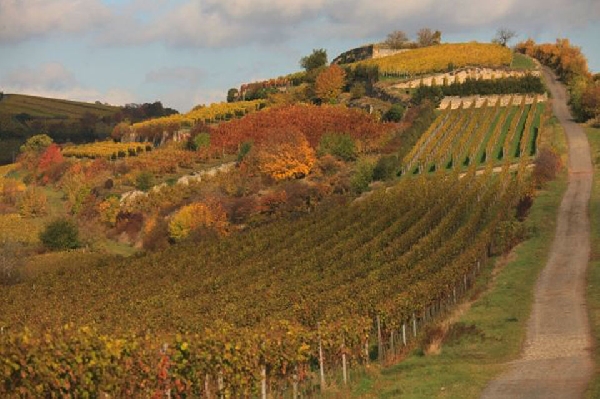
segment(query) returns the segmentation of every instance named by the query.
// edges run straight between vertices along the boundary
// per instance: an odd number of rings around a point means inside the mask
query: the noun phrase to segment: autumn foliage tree
[[[62,154],[59,146],[53,143],[46,148],[39,158],[39,162],[37,168],[38,172],[41,176],[42,182],[45,184],[51,181],[56,181],[60,177],[61,171],[61,167],[64,162],[64,158]]]
[[[53,141],[47,134],[41,134],[39,135],[35,135],[29,138],[20,148],[20,152],[19,161],[23,167],[25,169],[31,172],[35,175],[37,175],[37,171],[40,159],[40,157],[53,142]]]
[[[528,55],[540,61],[541,63],[550,67],[555,71],[559,78],[565,82],[568,88],[570,96],[569,101],[575,117],[578,121],[584,121],[594,116],[586,106],[590,104],[589,100],[593,99],[593,89],[594,83],[592,75],[589,70],[586,57],[583,54],[580,47],[572,45],[568,39],[557,39],[555,43],[547,43],[537,44],[531,39],[529,39],[516,45],[517,51]]]
[[[317,98],[323,102],[331,103],[335,103],[338,97],[341,93],[345,83],[345,72],[341,67],[336,64],[334,64],[322,71],[317,77],[315,84],[315,94]]]
[[[188,237],[196,230],[203,227],[214,230],[221,234],[227,233],[227,216],[221,205],[215,201],[206,201],[204,202],[196,202],[183,207],[172,216],[168,226],[169,237],[175,241],[180,241]]]
[[[581,104],[582,110],[586,116],[591,118],[595,118],[597,122],[600,122],[600,85],[596,84],[592,85],[591,83],[583,93],[581,97]]]
[[[286,129],[276,129],[270,134],[266,140],[252,149],[247,161],[251,168],[257,170],[261,173],[272,178],[277,181],[304,177],[309,173],[315,161],[315,152],[304,135],[299,129],[288,128]]]

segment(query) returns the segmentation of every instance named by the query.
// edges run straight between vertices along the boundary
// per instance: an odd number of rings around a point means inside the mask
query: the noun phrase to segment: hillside
[[[109,137],[115,125],[123,120],[138,122],[148,119],[177,113],[177,111],[169,108],[164,108],[160,102],[139,104],[130,104],[123,106],[113,106],[96,103],[89,103],[19,94],[3,94],[0,100],[0,165],[12,162],[20,147],[27,138],[36,134],[45,133],[59,143],[71,142],[76,143],[83,143],[104,140]]]
[[[18,116],[22,120],[43,120],[51,122],[61,120],[82,119],[86,113],[91,113],[99,117],[111,115],[119,111],[119,107],[112,106],[95,103],[87,103],[67,100],[48,98],[18,94],[5,94],[0,102],[0,114],[4,117],[13,117]]]
[[[7,371],[0,393],[11,395],[16,386],[27,394],[39,390],[68,392],[76,396],[105,393],[115,397],[165,395],[200,397],[219,392],[229,397],[310,396],[372,362],[418,346],[442,315],[466,297],[482,272],[530,234],[526,219],[539,190],[559,172],[560,156],[543,141],[552,114],[539,75],[511,76],[512,52],[503,46],[465,42],[416,49],[347,68],[319,63],[294,82],[266,81],[265,98],[253,100],[198,106],[189,113],[118,125],[112,140],[83,145],[59,144],[44,136],[34,136],[25,144],[21,163],[0,169],[2,273],[0,324],[4,332],[0,346]],[[433,75],[448,70],[448,66],[472,68],[483,66],[507,71],[506,76],[457,80],[440,88]],[[396,97],[377,93],[376,81],[399,85],[407,70],[431,81]],[[27,368],[22,361],[49,366]],[[446,94],[463,96],[444,101]]]

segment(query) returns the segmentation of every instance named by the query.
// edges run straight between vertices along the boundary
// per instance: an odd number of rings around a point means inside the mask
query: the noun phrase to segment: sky
[[[593,72],[600,72],[600,0],[283,0],[0,0],[0,91],[87,101],[99,101],[116,105],[159,101],[184,113],[196,105],[224,101],[228,89],[249,82],[281,76],[300,70],[299,59],[316,49],[325,48],[330,60],[343,51],[366,44],[383,41],[389,32],[400,29],[414,39],[418,30],[424,27],[442,31],[442,42],[480,41],[489,42],[501,26],[518,32],[517,41],[532,38],[537,42],[554,42],[557,37],[568,37],[572,43],[581,47]]]

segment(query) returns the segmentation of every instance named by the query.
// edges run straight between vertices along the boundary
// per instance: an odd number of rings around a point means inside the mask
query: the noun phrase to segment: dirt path
[[[566,104],[566,93],[564,87],[547,71],[543,71],[553,98],[553,110],[565,129],[569,146],[569,184],[559,210],[556,234],[547,264],[537,281],[534,304],[527,328],[527,337],[521,358],[511,364],[510,370],[490,383],[482,395],[482,399],[516,398],[541,399],[558,398],[562,399],[581,398],[591,378],[593,363],[588,349],[592,346],[585,304],[585,277],[590,251],[590,228],[588,210],[592,181],[592,168],[589,145],[583,130],[573,122]]]

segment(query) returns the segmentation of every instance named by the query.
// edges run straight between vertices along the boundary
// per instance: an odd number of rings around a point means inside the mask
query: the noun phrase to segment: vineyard
[[[445,72],[453,68],[461,68],[469,66],[494,67],[505,67],[510,65],[512,60],[512,53],[510,49],[499,45],[472,42],[474,43],[444,44],[416,49],[386,57],[359,62],[359,64],[379,67],[380,74],[384,76],[407,77],[435,72]]]
[[[114,159],[137,155],[153,149],[153,146],[146,143],[139,143],[135,142],[125,143],[109,141],[69,146],[66,146],[62,151],[63,156],[70,157],[85,158],[89,158],[93,159],[98,158]]]
[[[391,189],[377,192],[360,202],[321,210],[294,220],[283,220],[224,239],[207,237],[202,246],[190,245],[124,261],[106,259],[94,266],[83,266],[74,274],[65,269],[31,283],[2,289],[4,301],[0,323],[8,333],[0,334],[3,380],[0,391],[4,395],[34,396],[41,391],[81,396],[102,391],[118,397],[165,395],[207,397],[219,393],[228,397],[247,397],[268,391],[293,397],[329,382],[334,369],[346,371],[407,343],[433,314],[453,304],[467,286],[490,251],[498,245],[498,228],[513,219],[513,207],[523,193],[527,162],[522,161],[515,175],[506,166],[500,174],[492,173],[491,162],[481,176],[473,164],[460,180],[458,172],[425,174],[413,179],[403,179]]]
[[[371,362],[391,360],[419,345],[432,323],[463,299],[490,258],[505,253],[526,234],[522,222],[532,202],[531,165],[538,149],[548,108],[539,96],[515,95],[543,91],[540,79],[532,75],[501,79],[459,79],[456,68],[491,68],[499,74],[512,63],[512,52],[502,45],[473,43],[428,46],[351,65],[356,99],[365,98],[371,74],[407,78],[451,71],[457,84],[446,82],[440,96],[488,93],[492,96],[439,108],[425,90],[441,89],[435,77],[415,90],[403,90],[402,105],[381,100],[391,112],[369,112],[336,104],[343,96],[335,95],[330,104],[311,103],[309,81],[304,101],[296,93],[273,107],[265,99],[199,106],[190,111],[132,124],[123,120],[110,134],[124,142],[104,141],[81,145],[25,145],[19,165],[0,168],[0,198],[5,202],[0,221],[0,245],[13,250],[0,257],[0,272],[26,264],[25,274],[0,285],[0,397],[149,397],[225,399],[230,398],[310,398],[328,387],[345,385]],[[67,250],[53,252],[43,244],[50,216],[20,211],[41,202],[81,230],[81,242]],[[243,85],[235,96],[254,99],[253,92],[293,85],[310,73],[304,73]],[[64,115],[53,109],[38,110],[37,117],[77,118],[76,107],[94,107],[65,102]],[[107,248],[118,243],[137,253],[127,258]],[[11,262],[12,255],[28,253],[23,262]],[[98,113],[112,111],[99,105]],[[10,106],[11,95],[1,103]]]
[[[514,95],[507,106],[502,106],[500,97],[493,103],[487,98],[482,107],[476,108],[476,101],[472,102],[468,107],[462,106],[457,109],[449,107],[443,110],[410,153],[403,158],[403,174],[418,173],[443,169],[459,168],[475,165],[495,164],[502,161],[516,162],[520,159],[527,161],[536,153],[540,137],[540,128],[545,107],[535,99],[531,104],[527,104],[526,97],[522,96],[519,104],[515,104]]]
[[[132,127],[133,132],[137,139],[148,139],[161,138],[165,132],[172,134],[183,128],[189,128],[199,123],[205,123],[205,124],[228,121],[234,118],[239,118],[263,108],[267,104],[262,100],[255,100],[253,101],[243,101],[232,103],[215,103],[208,106],[200,106],[185,114],[177,114],[133,124]]]

